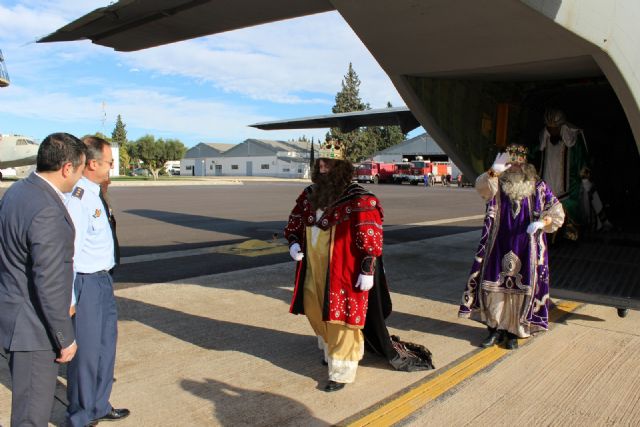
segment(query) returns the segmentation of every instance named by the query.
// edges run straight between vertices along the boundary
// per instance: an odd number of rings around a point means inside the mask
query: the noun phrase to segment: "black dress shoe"
[[[517,349],[518,347],[518,339],[516,335],[514,334],[509,333],[507,337],[507,342],[506,340],[505,348],[509,350]]]
[[[93,421],[115,421],[123,419],[129,416],[130,412],[129,410],[124,408],[120,409],[118,409],[112,408],[112,409],[109,413],[102,417]]]
[[[481,347],[486,348],[491,347],[496,344],[501,342],[504,338],[504,331],[502,330],[498,330],[494,328],[488,328],[489,330],[489,336],[481,343]]]
[[[330,392],[337,391],[343,389],[345,385],[344,383],[340,383],[330,380],[327,384],[324,389],[325,392]]]

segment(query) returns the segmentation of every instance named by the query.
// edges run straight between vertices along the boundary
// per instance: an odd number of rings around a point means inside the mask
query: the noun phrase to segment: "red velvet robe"
[[[314,186],[307,187],[297,199],[284,232],[289,244],[299,243],[304,253],[306,244],[306,227],[315,225],[323,230],[336,226],[330,245],[329,271],[327,275],[322,320],[357,328],[364,327],[368,305],[369,291],[360,291],[355,285],[360,274],[373,274],[376,267],[376,258],[382,255],[383,239],[382,225],[383,211],[377,198],[357,184],[350,184],[334,204],[326,209],[321,217],[316,222],[316,214],[307,198]],[[306,268],[306,257],[297,263],[294,294],[290,309],[291,314],[304,314],[303,293]]]

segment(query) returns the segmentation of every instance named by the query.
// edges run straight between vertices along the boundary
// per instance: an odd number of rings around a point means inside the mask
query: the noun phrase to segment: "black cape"
[[[386,358],[394,369],[402,371],[414,371],[434,369],[431,352],[424,346],[408,342],[401,341],[398,336],[390,336],[386,326],[385,319],[392,313],[392,303],[386,280],[382,257],[378,257],[374,276],[374,286],[369,292],[369,302],[366,320],[363,330],[366,349]]]

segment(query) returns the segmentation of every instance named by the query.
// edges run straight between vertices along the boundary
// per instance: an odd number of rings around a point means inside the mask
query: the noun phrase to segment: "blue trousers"
[[[85,426],[93,420],[105,416],[113,409],[109,401],[113,382],[117,335],[117,311],[111,275],[105,272],[83,275],[77,274],[74,284],[77,301],[74,322],[78,350],[73,360],[69,363],[67,371],[67,396],[69,403],[67,414],[70,424],[74,427]]]

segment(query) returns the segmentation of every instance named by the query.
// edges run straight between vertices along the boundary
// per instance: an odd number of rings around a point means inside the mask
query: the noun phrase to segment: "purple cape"
[[[559,203],[544,181],[537,181],[534,194],[523,199],[517,207],[501,189],[487,204],[481,240],[479,244],[459,309],[459,317],[470,317],[473,311],[483,310],[480,292],[499,292],[509,294],[521,294],[525,296],[525,301],[519,322],[532,330],[548,329],[549,280],[548,255],[546,233],[540,230],[530,236],[526,231],[529,224],[542,218],[543,214]]]

